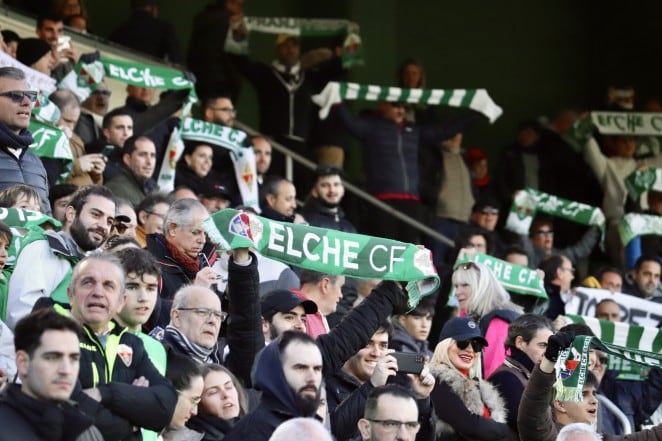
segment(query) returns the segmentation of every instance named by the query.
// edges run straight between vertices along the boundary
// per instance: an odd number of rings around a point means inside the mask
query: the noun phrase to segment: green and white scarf
[[[509,291],[519,294],[537,297],[543,299],[549,299],[544,288],[544,284],[538,272],[532,269],[505,261],[486,254],[476,253],[471,257],[467,256],[458,257],[454,268],[471,261],[482,263],[489,267],[504,288]]]
[[[310,19],[286,17],[243,17],[242,21],[232,24],[229,28],[225,43],[225,51],[238,54],[245,54],[249,52],[248,33],[257,32],[272,34],[286,34],[298,37],[321,37],[345,35],[342,53],[342,64],[344,68],[364,64],[364,50],[359,32],[359,25],[346,19]]]
[[[643,170],[636,170],[626,177],[625,182],[629,194],[632,199],[636,201],[644,193],[650,190],[662,192],[662,168],[649,167]]]
[[[27,82],[33,90],[39,90],[48,95],[56,90],[56,81],[49,76],[35,70],[23,64],[3,51],[0,51],[0,67],[15,67],[21,70],[25,73]]]
[[[621,240],[624,245],[626,245],[633,239],[639,236],[646,235],[662,235],[662,216],[650,215],[634,213],[629,213],[619,220],[618,229]]]
[[[29,146],[33,153],[40,157],[63,160],[65,165],[62,172],[56,183],[64,183],[73,170],[73,157],[70,146],[69,140],[63,131],[55,127],[45,124],[34,119],[30,120],[29,128],[35,142]]]
[[[312,97],[313,101],[321,107],[319,114],[320,118],[324,119],[328,116],[331,106],[346,100],[402,102],[417,104],[442,105],[463,108],[469,108],[484,114],[492,124],[503,113],[502,108],[493,101],[485,89],[413,89],[340,82],[329,82],[320,93]]]
[[[662,136],[662,113],[630,112],[614,112],[594,111],[590,113],[591,121],[601,134],[608,135],[651,136]]]
[[[621,357],[646,366],[659,367],[662,363],[662,354],[648,351],[637,348],[628,347],[607,343],[594,336],[576,336],[569,348],[561,351],[555,367],[557,379],[554,386],[556,392],[555,399],[562,401],[581,401],[583,387],[585,383],[587,374],[589,350],[594,348],[611,355]]]
[[[590,206],[586,204],[565,199],[529,188],[526,188],[516,193],[506,224],[506,228],[520,235],[528,234],[530,226],[537,212],[541,212],[573,221],[585,225],[594,225],[600,227],[604,232],[605,218],[603,213],[600,208]]]
[[[58,88],[67,89],[73,92],[81,102],[87,99],[92,92],[99,86],[103,80],[105,75],[105,71],[104,64],[100,61],[96,61],[92,63],[84,63],[80,60],[69,73],[58,83]]]
[[[432,261],[431,252],[424,248],[392,240],[297,224],[279,222],[231,209],[225,209],[214,214],[205,220],[203,225],[211,241],[221,249],[226,250],[243,247],[251,247],[266,256],[282,262],[303,268],[329,274],[342,275],[359,278],[406,281],[410,307],[415,307],[422,297],[429,294],[439,287],[439,279]]]
[[[238,185],[244,205],[252,207],[259,212],[259,201],[256,174],[255,157],[252,147],[244,145],[248,136],[245,132],[235,129],[191,118],[185,118],[180,128],[172,133],[158,179],[159,188],[163,191],[171,191],[174,187],[174,180],[176,164],[183,153],[184,147],[182,140],[188,140],[197,141],[230,150]]]

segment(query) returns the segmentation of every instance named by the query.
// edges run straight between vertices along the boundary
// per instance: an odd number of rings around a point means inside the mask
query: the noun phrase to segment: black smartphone
[[[398,352],[390,353],[397,360],[398,366],[398,372],[406,373],[410,373],[418,375],[422,372],[425,362],[425,357],[423,354],[415,353]]]

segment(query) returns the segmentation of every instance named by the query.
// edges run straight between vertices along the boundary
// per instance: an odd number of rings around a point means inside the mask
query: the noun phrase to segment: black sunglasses
[[[123,234],[128,228],[128,226],[123,223],[119,221],[115,221],[112,225],[112,229],[116,229],[119,234]]]
[[[465,340],[463,341],[456,341],[456,346],[461,350],[466,349],[470,344],[474,352],[481,352],[484,347],[482,342],[475,340]]]
[[[9,91],[1,93],[0,92],[0,96],[2,96],[10,98],[12,102],[17,103],[22,103],[25,97],[27,97],[31,103],[35,103],[37,99],[38,95],[38,91],[28,91],[12,90],[14,91]]]

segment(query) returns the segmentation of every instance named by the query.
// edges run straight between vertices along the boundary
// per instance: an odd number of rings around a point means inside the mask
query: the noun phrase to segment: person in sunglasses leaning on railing
[[[469,318],[457,317],[448,321],[443,328],[430,365],[430,370],[437,380],[431,396],[437,418],[436,427],[438,441],[445,441],[465,439],[478,440],[507,440],[516,439],[506,423],[507,413],[504,402],[495,387],[486,381],[479,379],[481,365],[477,362],[482,349],[489,344],[482,335],[477,322]]]

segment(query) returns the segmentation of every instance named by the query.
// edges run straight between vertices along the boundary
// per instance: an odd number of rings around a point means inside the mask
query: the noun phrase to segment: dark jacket
[[[418,353],[422,353],[426,355],[431,359],[433,354],[430,350],[428,341],[426,340],[421,341],[417,340],[404,329],[397,320],[392,320],[394,328],[392,335],[389,338],[389,348],[394,349],[399,352]]]
[[[0,191],[17,184],[24,184],[33,187],[39,195],[43,209],[48,214],[52,213],[48,197],[49,189],[47,173],[41,161],[28,147],[34,141],[28,129],[23,130],[20,135],[9,132],[5,125],[0,122]],[[7,148],[22,149],[18,159]]]
[[[533,361],[523,352],[516,348],[510,348],[511,356],[507,356],[505,362],[490,375],[488,381],[495,386],[503,398],[508,412],[507,423],[516,435],[517,433],[517,417],[520,401],[526,385],[531,375],[531,371],[534,367]]]
[[[202,441],[221,441],[225,439],[225,435],[231,430],[238,418],[233,420],[227,420],[214,416],[197,413],[189,420],[186,425],[188,428],[204,434]]]
[[[294,215],[290,216],[286,216],[270,207],[268,204],[265,203],[260,205],[261,211],[260,215],[263,217],[274,220],[282,222],[287,222],[292,223],[295,217]]]
[[[361,416],[364,410],[366,401],[369,393],[374,387],[370,381],[367,381],[362,384],[354,377],[346,373],[342,370],[338,370],[334,375],[326,379],[327,407],[330,415],[331,425],[331,431],[337,439],[346,439],[352,437],[356,432],[356,416]]]
[[[527,235],[521,235],[522,246],[527,253],[529,260],[529,267],[533,269],[537,268],[547,255],[560,254],[566,256],[575,266],[582,259],[589,256],[594,247],[600,238],[600,229],[596,226],[591,226],[585,231],[580,240],[572,245],[562,249],[553,248],[548,254],[544,250],[534,245],[531,240]]]
[[[544,286],[548,297],[548,305],[544,315],[554,321],[559,315],[565,315],[565,304],[562,299],[560,293],[560,286],[545,282]]]
[[[437,144],[442,141],[451,137],[457,132],[442,126],[438,128],[414,125],[407,122],[399,124],[377,115],[355,118],[344,105],[334,107],[334,110],[350,133],[362,142],[367,189],[372,195],[390,193],[418,196],[419,190],[418,151],[419,145],[423,143]]]
[[[128,200],[132,204],[134,208],[138,206],[143,199],[149,194],[156,189],[156,182],[150,178],[146,180],[142,180],[135,175],[129,168],[125,166],[121,173],[106,183],[105,184],[112,191],[115,196]]]
[[[103,437],[93,424],[93,420],[79,411],[75,406],[75,402],[69,402],[58,404],[52,402],[37,400],[23,393],[19,384],[9,384],[4,392],[0,397],[0,419],[2,426],[0,433],[0,441],[102,441]]]
[[[129,19],[114,30],[109,37],[110,40],[137,51],[142,52],[158,59],[164,59],[173,63],[181,63],[182,59],[176,33],[174,27],[168,22],[153,16],[148,12],[143,10],[136,10]]]
[[[339,206],[337,212],[334,212],[330,209],[324,206],[322,202],[318,198],[310,197],[306,202],[302,210],[302,214],[310,225],[318,227],[327,228],[340,231],[352,233],[357,233],[356,229],[352,223],[346,219],[344,211]]]
[[[638,428],[656,411],[662,400],[662,370],[658,368],[651,368],[645,381],[634,381],[618,379],[619,371],[611,370],[607,370],[600,384],[598,391],[607,398],[617,405],[620,410],[627,416],[634,431]]]
[[[134,425],[158,432],[168,425],[173,414],[177,400],[177,393],[168,380],[159,373],[150,360],[141,339],[115,323],[111,322],[111,329],[104,346],[89,327],[84,326],[81,342],[81,353],[79,379],[83,389],[97,387],[101,395],[101,404],[115,414],[130,421]],[[143,375],[149,382],[149,387],[132,386],[133,381]],[[140,433],[136,432],[133,437],[124,439],[140,439]]]

